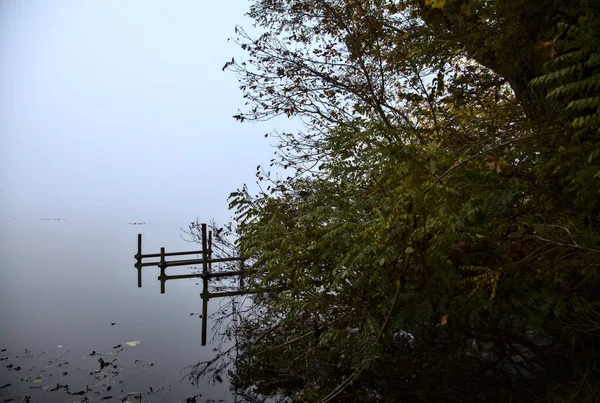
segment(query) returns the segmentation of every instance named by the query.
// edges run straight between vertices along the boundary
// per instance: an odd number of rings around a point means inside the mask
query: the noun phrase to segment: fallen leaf
[[[125,344],[129,346],[134,347],[140,344],[142,342],[140,341],[128,341],[130,342],[125,342]]]

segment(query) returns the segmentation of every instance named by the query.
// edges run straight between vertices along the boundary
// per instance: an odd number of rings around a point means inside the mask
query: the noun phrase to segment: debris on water
[[[69,385],[65,385],[58,383],[57,383],[55,387],[54,387],[49,390],[53,392],[55,391],[59,391],[60,389],[64,389],[68,392]]]
[[[121,398],[121,402],[124,403],[132,403],[132,401],[128,399],[130,398],[128,397],[132,397],[137,400],[140,401],[142,400],[142,393],[138,392],[133,392],[135,393],[130,393],[122,397]]]
[[[110,326],[113,326],[117,324],[114,322],[110,324],[112,325]]]
[[[26,377],[25,378],[21,378],[21,381],[24,381],[34,383],[40,383],[42,380],[42,378],[39,374],[38,376],[34,378],[30,378]]]
[[[116,368],[116,366],[114,363],[115,359],[109,362],[105,361],[101,358],[98,359],[98,360],[101,366],[100,369],[101,370],[106,367],[109,366],[113,366],[113,368]]]
[[[122,378],[129,376],[121,370],[127,368],[122,365],[122,359],[133,361],[138,371],[152,368],[155,364],[142,359],[134,360],[136,352],[125,346],[134,347],[142,343],[138,340],[122,342],[112,349],[85,351],[80,356],[67,348],[56,349],[37,353],[29,351],[19,356],[3,353],[2,356],[9,360],[5,365],[5,378],[0,370],[0,402],[26,403],[36,401],[54,401],[62,396],[65,401],[84,403],[103,401],[111,401],[139,403],[149,395],[160,393],[169,393],[170,389],[159,385],[146,386],[145,392],[129,393]],[[64,355],[71,353],[69,369],[67,367],[68,361],[63,360]],[[45,400],[44,394],[54,395],[51,399]],[[13,372],[11,378],[8,371],[21,371],[19,374]],[[27,390],[31,397],[24,397]],[[48,361],[48,355],[54,356]],[[81,379],[81,375],[87,378]]]
[[[134,347],[142,343],[140,342],[142,341],[128,341],[130,342],[125,342],[125,344],[129,346]]]
[[[113,349],[121,348],[121,344],[119,344],[115,346],[114,345]]]

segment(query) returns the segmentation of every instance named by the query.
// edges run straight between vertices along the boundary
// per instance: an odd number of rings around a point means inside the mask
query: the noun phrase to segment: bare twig
[[[45,369],[47,369],[53,363],[60,358],[66,354],[71,350],[68,349],[53,359],[46,365]]]
[[[366,367],[367,366],[363,366],[360,370],[356,371],[349,377],[339,385],[328,395],[320,402],[322,403],[328,403],[338,395],[358,377]]]
[[[574,244],[568,244],[555,241],[548,239],[535,235],[527,235],[523,237],[530,238],[534,238],[554,245],[566,247],[573,248],[590,252],[600,254],[600,250],[581,246],[579,245],[574,241],[573,240]]]
[[[535,137],[532,135],[515,139],[505,142],[498,145],[482,151],[467,158],[459,162],[455,162],[452,167],[447,170],[434,181],[424,192],[427,192],[431,186],[439,182],[446,176],[459,167],[474,159],[482,156],[488,153],[504,147],[513,143],[529,139]]]

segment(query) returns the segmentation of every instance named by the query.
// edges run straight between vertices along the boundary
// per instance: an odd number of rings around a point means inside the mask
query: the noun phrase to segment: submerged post
[[[244,263],[244,259],[241,259],[240,262],[240,290],[243,290],[244,288],[244,274],[245,276],[244,269],[245,271]]]
[[[203,287],[202,298],[203,302],[202,309],[202,336],[201,345],[206,346],[207,332],[208,301],[209,298],[208,293],[208,261],[207,238],[207,226],[203,223],[201,228],[202,234],[202,271]]]
[[[161,284],[161,294],[165,294],[165,288],[166,276],[165,271],[166,267],[165,256],[165,248],[161,246],[161,253],[159,265],[160,269],[160,277],[159,277]]]
[[[137,253],[135,257],[137,261],[136,265],[137,271],[137,276],[138,288],[142,288],[142,271],[141,273],[142,265],[142,234],[138,234],[138,244]]]

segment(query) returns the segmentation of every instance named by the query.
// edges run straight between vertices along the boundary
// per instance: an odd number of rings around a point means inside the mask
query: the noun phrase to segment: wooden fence
[[[137,270],[137,279],[138,287],[142,287],[142,267],[157,266],[160,268],[160,274],[158,278],[161,284],[161,294],[165,294],[166,282],[170,280],[196,278],[201,278],[203,282],[201,297],[203,302],[202,309],[202,346],[206,345],[207,322],[208,310],[208,301],[212,298],[234,296],[263,292],[259,290],[243,290],[243,277],[247,272],[244,267],[245,257],[212,258],[212,231],[207,231],[207,225],[203,223],[201,226],[201,237],[202,249],[194,251],[172,252],[166,252],[164,247],[161,247],[160,253],[146,254],[142,254],[142,234],[138,234],[138,242],[135,266]],[[240,276],[240,290],[228,292],[211,293],[208,288],[210,279],[222,278],[231,276]],[[202,273],[190,274],[167,275],[165,270],[169,267],[182,266],[187,266],[190,265],[202,265]],[[212,263],[221,263],[224,262],[239,262],[239,269],[222,272],[212,272]],[[174,260],[167,261],[166,257],[179,256],[185,255],[202,255],[202,259],[196,259]],[[144,262],[143,259],[160,258],[156,261]]]

